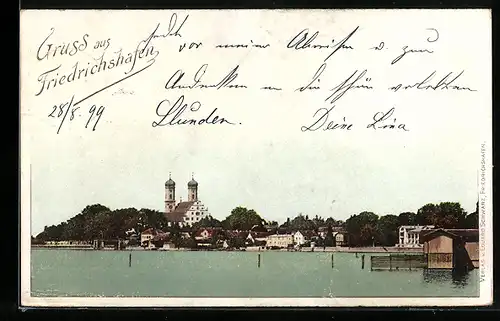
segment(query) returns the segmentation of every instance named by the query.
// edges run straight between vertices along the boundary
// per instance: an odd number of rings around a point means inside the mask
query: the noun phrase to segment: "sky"
[[[58,61],[36,62],[31,55],[50,29],[47,24],[33,30],[24,42],[29,48],[24,58],[30,69],[23,69],[25,97],[23,125],[24,152],[32,167],[32,186],[31,233],[36,236],[47,225],[58,224],[78,214],[85,206],[98,203],[114,209],[131,207],[164,210],[164,184],[170,173],[176,184],[176,196],[187,200],[187,185],[192,173],[199,184],[198,196],[215,218],[224,219],[237,205],[253,209],[265,219],[282,222],[299,214],[344,220],[363,211],[371,211],[379,215],[415,212],[426,203],[459,202],[468,213],[474,211],[478,193],[477,182],[480,157],[480,144],[491,123],[488,112],[491,84],[481,71],[488,68],[488,57],[462,45],[462,39],[472,36],[458,14],[444,23],[432,15],[426,18],[442,31],[442,39],[433,56],[406,57],[394,68],[362,53],[350,55],[340,51],[329,64],[322,82],[332,86],[350,75],[354,69],[367,68],[381,90],[348,92],[337,104],[331,118],[340,121],[344,118],[355,124],[353,131],[327,131],[301,132],[301,126],[311,124],[315,111],[325,107],[326,92],[293,92],[315,72],[324,57],[322,53],[296,53],[281,49],[267,56],[259,52],[231,52],[224,55],[209,49],[202,54],[190,53],[180,56],[173,48],[172,42],[155,43],[161,50],[154,67],[80,104],[83,116],[65,124],[57,135],[58,120],[47,117],[53,105],[68,101],[73,93],[81,97],[123,76],[123,70],[116,70],[92,80],[59,88],[38,97],[32,95],[38,91],[37,75],[60,62],[67,69],[75,62],[69,56]],[[207,115],[215,108],[217,114],[230,120],[237,125],[152,127],[151,122],[159,120],[154,110],[162,99],[174,101],[182,94],[187,102],[199,100],[203,106],[191,117]],[[247,84],[250,89],[211,91],[167,91],[163,88],[166,81],[179,67],[194,73],[204,60],[209,66],[205,80],[215,82],[236,65],[240,65],[238,81]],[[441,74],[465,70],[461,84],[480,89],[475,92],[451,91],[386,93],[387,85],[404,80],[410,81],[424,78],[434,70]],[[386,111],[395,106],[395,117],[410,130],[405,132],[370,130],[365,127],[376,112]],[[282,46],[291,29],[275,20],[272,35],[263,28],[238,30],[244,39],[261,37],[263,42],[280,39]],[[108,25],[102,32],[111,34],[112,43],[133,49],[137,40],[150,31],[150,26],[138,27],[126,37]],[[230,33],[219,35],[220,39],[214,39],[208,26],[219,18],[214,14],[206,19],[206,29],[187,24],[184,33],[188,35],[199,29],[199,37],[214,42],[231,41]],[[386,43],[403,42],[407,36],[394,31],[389,22],[385,29],[372,19],[363,19],[360,15],[359,19],[387,34]],[[106,107],[95,131],[84,126],[92,104]],[[372,44],[367,40],[376,38],[365,25],[352,45]],[[82,33],[77,22],[71,32],[58,25],[54,34],[62,39]],[[356,22],[347,16],[339,19],[341,35],[351,31]],[[418,24],[422,17],[408,27],[408,34],[417,35],[426,27]],[[282,92],[271,92],[254,89],[265,84],[283,86]],[[254,17],[240,23],[257,24],[261,21]],[[490,39],[486,35],[476,40],[483,44]],[[325,21],[318,19],[317,28],[324,28]],[[391,16],[395,23],[406,17]],[[115,94],[120,89],[132,94]],[[98,32],[91,30],[90,39]]]

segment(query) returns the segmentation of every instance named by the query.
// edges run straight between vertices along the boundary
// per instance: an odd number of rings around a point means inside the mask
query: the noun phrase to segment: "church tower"
[[[198,199],[198,184],[194,179],[194,174],[193,172],[191,181],[188,182],[188,201],[197,201]]]
[[[169,213],[173,211],[175,208],[176,203],[175,198],[175,183],[171,178],[170,172],[169,174],[169,180],[165,182],[165,213]]]

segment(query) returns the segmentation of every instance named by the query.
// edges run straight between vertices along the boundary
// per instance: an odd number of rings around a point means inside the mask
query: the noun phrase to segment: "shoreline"
[[[299,250],[277,249],[276,250],[256,248],[249,247],[245,249],[233,249],[229,250],[223,249],[197,249],[175,248],[146,249],[139,247],[127,248],[120,250],[113,248],[95,249],[91,247],[79,246],[58,246],[36,245],[31,247],[31,249],[71,250],[98,251],[119,251],[123,252],[130,251],[135,251],[154,252],[158,251],[163,252],[286,252],[309,253],[326,253],[324,252],[333,253],[382,253],[391,254],[402,253],[400,254],[409,253],[423,253],[423,248],[383,247],[340,247],[314,248],[313,252],[310,248],[303,248]]]

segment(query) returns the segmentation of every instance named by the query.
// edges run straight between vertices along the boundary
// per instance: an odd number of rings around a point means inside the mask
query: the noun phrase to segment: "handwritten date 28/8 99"
[[[70,100],[70,101],[58,104],[52,105],[52,110],[47,117],[58,119],[59,125],[57,130],[57,134],[59,134],[64,123],[68,122],[72,122],[76,117],[85,117],[86,119],[85,128],[92,128],[92,131],[95,131],[105,109],[105,106],[101,106],[93,105],[88,108],[87,114],[81,112],[81,108],[76,106],[78,103],[74,104],[74,95]]]

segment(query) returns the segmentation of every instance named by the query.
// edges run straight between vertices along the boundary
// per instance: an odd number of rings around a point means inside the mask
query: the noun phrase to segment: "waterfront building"
[[[299,245],[299,246],[304,244],[306,243],[306,239],[304,235],[299,231],[298,231],[293,234],[294,244]]]
[[[318,236],[322,238],[323,239],[325,239],[328,232],[328,228],[327,226],[323,226],[318,228]],[[339,232],[344,232],[344,231],[343,227],[339,226],[332,226],[331,229],[332,229],[332,233],[334,236]]]
[[[479,233],[478,229],[435,229],[422,232],[420,237],[423,247],[423,251],[427,258],[427,267],[430,269],[441,269],[464,268],[471,269],[479,267]]]
[[[267,237],[266,243],[266,247],[273,247],[286,248],[291,245],[293,245],[294,239],[293,235],[291,234],[275,234]]]
[[[148,228],[141,233],[140,238],[140,243],[144,248],[151,249],[155,247],[153,243],[155,237],[158,236],[162,235],[166,235],[163,231],[152,228]]]
[[[401,226],[399,229],[399,242],[396,246],[401,247],[410,248],[421,247],[423,246],[420,240],[420,235],[421,233],[435,228],[431,225],[420,226],[419,224],[415,226]]]
[[[338,246],[347,246],[347,242],[348,236],[346,232],[335,232],[334,235],[335,241],[335,245]]]
[[[177,202],[176,197],[175,183],[169,174],[169,178],[165,184],[165,214],[170,226],[175,223],[179,224],[179,226],[191,226],[195,223],[201,221],[201,219],[208,217],[210,214],[207,207],[198,199],[198,182],[195,181],[193,177],[187,184],[188,190],[188,200],[183,202],[181,198],[179,202]]]
[[[198,240],[207,240],[212,238],[216,232],[221,232],[222,230],[222,228],[203,228],[196,231],[195,235],[195,239]]]
[[[254,245],[261,246],[266,245],[267,239],[267,237],[271,234],[267,232],[251,232],[253,231],[249,232],[246,238],[246,244],[249,245]]]

